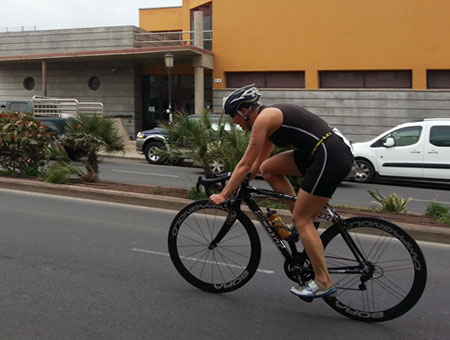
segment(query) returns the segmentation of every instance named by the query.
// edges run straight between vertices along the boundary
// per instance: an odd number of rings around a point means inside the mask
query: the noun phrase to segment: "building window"
[[[26,90],[30,91],[34,89],[35,85],[35,82],[33,77],[29,76],[25,78],[23,82],[23,86]]]
[[[227,83],[227,87],[232,88],[237,88],[254,83],[257,87],[264,88],[305,88],[305,76],[304,72],[300,71],[298,72],[230,72],[226,74]]]
[[[88,86],[90,90],[95,91],[99,89],[101,84],[100,79],[96,76],[92,76],[94,77],[90,77],[88,81]]]
[[[412,71],[319,71],[320,88],[412,88]]]
[[[432,89],[449,89],[450,87],[450,70],[428,70],[427,73],[427,88]]]

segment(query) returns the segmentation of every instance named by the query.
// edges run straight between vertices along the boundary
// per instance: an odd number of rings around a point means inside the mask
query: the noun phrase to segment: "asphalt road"
[[[262,234],[263,256],[260,267],[265,272],[258,272],[250,282],[239,290],[229,294],[215,295],[202,292],[186,283],[173,267],[167,254],[167,229],[176,212],[117,204],[0,189],[0,211],[1,215],[0,260],[2,313],[0,313],[0,339],[200,339],[250,339],[447,339],[450,326],[448,284],[450,279],[448,254],[450,246],[420,242],[428,263],[429,277],[425,295],[409,313],[398,319],[380,324],[368,324],[349,320],[333,311],[322,300],[307,305],[291,295],[288,290],[292,284],[283,274],[278,252]]]
[[[184,188],[189,189],[195,186],[198,177],[202,175],[201,169],[195,168],[161,165],[150,165],[144,160],[138,160],[106,158],[100,165],[100,179],[126,183],[157,186]],[[450,186],[443,186],[439,184],[431,187],[424,187],[418,184],[400,185],[396,183],[382,184],[384,183],[370,184],[361,184],[348,181],[344,181],[335,193],[331,203],[337,205],[359,207],[371,207],[374,200],[369,194],[368,190],[378,191],[385,196],[395,193],[404,198],[413,198],[408,204],[406,210],[417,213],[423,214],[432,200],[450,207]],[[269,188],[266,182],[260,180],[256,180],[251,183],[256,186]]]

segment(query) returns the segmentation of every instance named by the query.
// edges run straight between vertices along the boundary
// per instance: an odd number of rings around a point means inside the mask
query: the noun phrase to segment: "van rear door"
[[[427,137],[424,142],[425,143],[424,162],[424,177],[427,178],[450,180],[450,120],[445,121],[426,121],[427,127]]]

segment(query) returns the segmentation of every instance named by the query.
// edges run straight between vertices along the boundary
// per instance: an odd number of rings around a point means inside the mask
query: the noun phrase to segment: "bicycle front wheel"
[[[229,292],[240,288],[250,280],[257,270],[261,255],[261,249],[260,240],[256,229],[252,222],[244,213],[232,211],[228,207],[214,205],[205,200],[192,203],[181,210],[174,219],[170,227],[168,242],[170,257],[177,271],[190,283],[196,287],[205,291],[217,293]],[[217,245],[212,245],[212,242],[224,225],[227,219],[233,223],[230,229]]]
[[[412,237],[396,225],[381,219],[366,217],[345,219],[343,226],[347,231],[364,257],[370,264],[363,269],[340,234],[338,225],[334,225],[324,232],[321,237],[325,248],[325,256],[329,272],[332,280],[337,286],[337,294],[335,298],[328,298],[324,299],[334,310],[350,318],[362,321],[375,322],[390,320],[400,316],[410,310],[420,298],[425,288],[427,273],[425,260],[422,251]]]

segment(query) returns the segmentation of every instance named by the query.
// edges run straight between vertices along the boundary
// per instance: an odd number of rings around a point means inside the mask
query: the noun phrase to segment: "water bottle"
[[[267,216],[270,221],[275,229],[275,230],[278,235],[282,240],[286,239],[292,235],[292,234],[287,225],[282,221],[280,216],[279,215],[275,210],[267,209]]]

